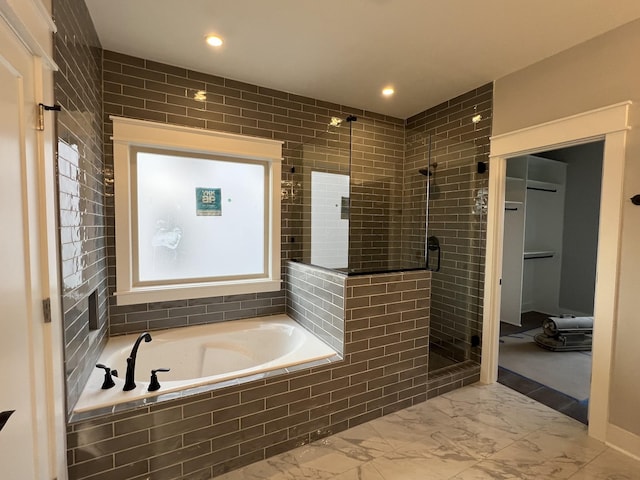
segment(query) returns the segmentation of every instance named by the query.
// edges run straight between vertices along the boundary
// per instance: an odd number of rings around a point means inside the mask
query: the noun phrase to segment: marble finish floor
[[[486,385],[475,384],[440,396],[418,405],[393,413],[296,449],[217,477],[216,480],[295,480],[302,479],[325,480],[427,480],[452,479],[461,480],[512,479],[535,480],[551,479],[594,480],[640,480],[640,463],[587,436],[586,427],[580,423],[500,384]]]

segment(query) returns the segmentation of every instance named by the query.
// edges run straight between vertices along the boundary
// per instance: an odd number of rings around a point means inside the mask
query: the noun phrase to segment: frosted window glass
[[[216,277],[261,277],[266,275],[265,242],[265,164],[245,163],[138,151],[135,165],[137,218],[137,244],[134,248],[138,257],[138,282],[205,279]]]

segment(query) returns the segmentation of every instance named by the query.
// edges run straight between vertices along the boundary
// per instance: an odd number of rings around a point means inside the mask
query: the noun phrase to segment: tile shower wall
[[[109,51],[104,51],[104,149],[107,168],[112,169],[112,123],[107,116],[114,115],[264,137],[284,141],[283,182],[294,182],[294,196],[283,191],[282,216],[282,259],[302,258],[301,242],[303,227],[302,195],[296,195],[296,183],[303,183],[302,173],[291,173],[291,167],[300,166],[302,145],[311,144],[318,148],[345,148],[344,133],[335,140],[326,138],[327,126],[332,116],[344,118],[349,114],[356,114],[360,120],[354,123],[354,157],[359,162],[352,175],[358,186],[354,187],[352,224],[356,236],[372,235],[373,240],[354,240],[351,256],[372,259],[378,265],[386,262],[386,251],[398,243],[399,226],[393,215],[394,210],[383,205],[391,199],[397,203],[402,198],[397,179],[402,160],[404,135],[404,125],[402,120],[201,73]],[[111,334],[138,332],[143,330],[280,313],[285,312],[284,289],[278,295],[260,294],[240,302],[234,297],[118,307],[110,296],[110,315]],[[115,290],[115,262],[113,197],[107,197],[109,285],[110,294]],[[198,92],[206,92],[206,100],[201,101],[194,98]]]
[[[425,400],[427,396],[427,358],[430,272],[421,271],[345,278],[345,338],[344,361],[211,392],[180,400],[150,406],[111,416],[73,424],[68,427],[68,459],[70,479],[116,480],[126,479],[207,479],[227,471],[279,453]]]
[[[67,382],[67,403],[69,410],[73,407],[103,345],[107,330],[107,274],[104,207],[102,137],[102,53],[101,46],[84,2],[69,0],[53,1],[53,14],[58,30],[54,37],[55,59],[60,68],[55,74],[55,97],[62,110],[57,116],[58,146],[59,230],[61,256],[65,367]],[[97,292],[95,305],[87,299],[92,292]],[[93,324],[90,332],[90,315]]]
[[[477,174],[477,162],[488,162],[492,104],[492,84],[487,84],[408,119],[405,164],[405,189],[403,215],[403,257],[405,261],[414,260],[417,253],[424,254],[425,208],[427,177],[418,173],[418,168],[426,168],[429,151],[429,134],[431,134],[431,161],[437,164],[431,179],[429,207],[429,235],[435,235],[440,241],[442,252],[441,271],[432,273],[431,333],[432,344],[443,349],[445,353],[457,360],[470,359],[480,362],[480,348],[471,348],[471,336],[481,334],[486,220],[486,198],[488,173]],[[478,114],[483,117],[477,124],[471,123],[471,118]]]
[[[326,270],[325,271],[304,264],[288,261],[287,266],[287,308],[286,313],[292,318],[322,339],[342,356],[344,348],[344,321],[345,275]]]
[[[403,167],[405,135],[404,121],[390,121],[385,117],[372,114],[373,120],[363,118],[353,124],[354,130],[351,167],[350,171],[351,183],[349,245],[349,268],[362,271],[397,269],[401,266],[401,239],[403,180]]]

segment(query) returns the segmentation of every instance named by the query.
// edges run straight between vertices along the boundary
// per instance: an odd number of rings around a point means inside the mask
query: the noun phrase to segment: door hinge
[[[51,315],[51,302],[50,298],[45,298],[47,299],[43,299],[43,311],[44,323],[51,323],[52,320]]]
[[[52,105],[54,106],[45,105],[42,103],[38,103],[38,113],[36,129],[39,131],[44,131],[44,111],[61,111],[61,106],[57,104]]]

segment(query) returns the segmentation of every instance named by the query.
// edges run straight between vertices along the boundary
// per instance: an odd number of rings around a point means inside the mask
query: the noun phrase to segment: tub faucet
[[[137,353],[140,344],[143,338],[145,342],[149,342],[152,340],[151,335],[147,332],[145,332],[140,334],[134,344],[130,355],[127,359],[127,366],[125,382],[124,391],[128,391],[134,389],[136,386],[134,379],[135,377],[135,368]]]

